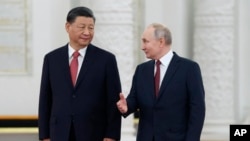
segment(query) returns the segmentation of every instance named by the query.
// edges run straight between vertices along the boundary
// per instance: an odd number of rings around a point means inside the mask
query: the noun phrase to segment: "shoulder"
[[[154,60],[146,60],[148,61],[138,64],[138,66],[142,67],[149,66],[153,64],[154,64]]]
[[[47,53],[46,56],[49,56],[61,53],[61,52],[68,51],[68,46],[66,45],[62,46],[61,46]]]
[[[147,70],[153,68],[151,67],[155,67],[154,66],[155,61],[153,60],[148,60],[148,61],[141,63],[137,65],[136,70],[139,70],[137,69],[142,70]]]
[[[112,53],[106,50],[96,46],[92,44],[90,44],[87,49],[87,53],[93,53],[97,55],[99,55],[99,57],[103,56],[108,57],[114,57],[116,56]]]
[[[174,55],[171,62],[175,62],[180,63],[183,65],[185,64],[188,65],[198,65],[198,63],[197,62],[193,60],[188,58],[182,57],[178,55],[174,52]]]
[[[196,71],[200,72],[200,68],[199,64],[195,61],[187,58],[178,56],[175,52],[174,55],[170,64],[172,66],[178,66],[180,70],[184,71],[185,69],[188,72],[198,72]]]
[[[50,57],[55,56],[56,58],[59,54],[60,55],[64,53],[67,53],[68,52],[68,48],[67,45],[66,45],[59,47],[51,51],[46,54],[45,53],[45,57]]]

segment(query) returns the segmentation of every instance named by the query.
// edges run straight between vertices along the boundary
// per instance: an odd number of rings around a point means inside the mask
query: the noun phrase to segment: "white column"
[[[236,83],[238,84],[238,93],[240,94],[240,98],[238,100],[239,105],[240,109],[238,110],[237,119],[241,121],[245,124],[250,124],[250,103],[249,105],[250,93],[249,85],[250,83],[249,74],[250,70],[249,55],[250,50],[249,46],[250,28],[249,29],[250,21],[249,15],[250,9],[250,1],[248,0],[241,0],[239,1],[238,2],[238,11],[239,9],[238,16],[238,24],[239,28],[237,30],[238,39],[238,43],[235,45],[239,48],[238,55],[237,65],[239,77]]]
[[[144,15],[144,26],[143,28],[147,26],[149,24],[157,22],[157,23],[161,23],[168,27],[170,29],[172,36],[173,41],[172,46],[173,50],[179,55],[185,57],[190,58],[192,54],[192,50],[190,49],[192,42],[192,36],[190,36],[192,33],[192,19],[193,21],[192,10],[193,0],[141,0],[145,2],[144,12],[143,17]]]
[[[235,27],[236,17],[235,18],[236,10],[236,5],[234,0],[215,0],[203,1],[195,0],[194,29],[194,59],[199,62],[201,66],[206,94],[206,116],[205,125],[203,131],[202,138],[207,139],[219,139],[228,140],[229,136],[229,125],[235,123],[235,110],[237,102],[238,97],[236,91],[237,86],[235,84],[236,76],[236,57],[237,47],[235,47],[236,41]]]

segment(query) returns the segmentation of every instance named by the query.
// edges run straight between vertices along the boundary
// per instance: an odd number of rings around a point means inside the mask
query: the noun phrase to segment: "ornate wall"
[[[223,139],[228,138],[229,132],[229,125],[235,123],[235,109],[237,102],[237,97],[235,94],[236,91],[235,82],[237,76],[235,68],[236,66],[236,56],[235,52],[237,51],[235,47],[236,41],[236,29],[235,31],[236,23],[236,4],[234,0],[211,0],[203,1],[195,0],[194,27],[194,59],[198,61],[201,66],[206,94],[206,117],[203,135],[208,137],[204,138],[221,138]]]
[[[12,13],[22,9],[31,10],[28,13],[30,20],[27,29],[30,33],[31,38],[27,43],[29,45],[27,51],[23,42],[25,37],[19,38],[14,42],[10,42],[10,39],[5,40],[5,20],[0,19],[2,36],[1,43],[15,44],[19,42],[21,51],[17,53],[23,55],[28,55],[27,62],[18,60],[23,62],[12,65],[20,65],[24,62],[30,67],[21,73],[5,72],[1,71],[0,82],[0,105],[0,115],[37,115],[37,110],[41,70],[43,58],[45,54],[53,49],[65,44],[68,40],[67,34],[64,29],[65,17],[69,9],[74,6],[84,5],[90,7],[94,11],[97,18],[95,37],[93,43],[101,47],[114,53],[117,58],[124,93],[127,95],[130,89],[132,76],[136,65],[145,59],[142,51],[140,51],[140,39],[141,29],[153,22],[160,22],[168,26],[172,32],[174,41],[173,48],[179,55],[193,59],[199,63],[201,67],[206,93],[206,101],[207,107],[205,124],[202,135],[202,140],[229,140],[229,124],[250,124],[249,86],[250,82],[249,75],[250,70],[249,55],[250,19],[249,14],[250,0],[191,0],[187,1],[179,0],[158,0],[154,1],[150,0],[66,0],[63,2],[60,0],[49,0],[26,2],[31,0],[2,0],[1,16],[4,17],[9,12],[4,10],[10,3],[17,7]],[[135,140],[132,135],[136,131],[133,127],[133,116],[129,116],[128,118],[123,120],[122,135],[122,140]],[[0,57],[4,58],[5,49],[1,45],[0,50]],[[24,33],[19,33],[12,38],[14,39]],[[24,15],[16,15],[11,18],[21,17]]]

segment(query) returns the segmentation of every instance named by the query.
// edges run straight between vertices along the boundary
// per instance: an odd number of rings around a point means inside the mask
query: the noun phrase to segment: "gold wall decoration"
[[[30,60],[28,57],[29,46],[28,39],[29,35],[28,28],[29,27],[28,23],[29,23],[28,19],[30,12],[28,12],[27,1],[28,0],[1,0],[0,3],[0,75],[13,74],[27,74],[29,71],[29,67],[28,63]]]

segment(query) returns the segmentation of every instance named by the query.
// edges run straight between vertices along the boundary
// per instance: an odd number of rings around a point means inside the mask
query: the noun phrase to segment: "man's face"
[[[160,56],[159,55],[161,50],[160,45],[161,45],[160,40],[155,38],[154,35],[154,28],[152,27],[148,27],[150,28],[146,28],[142,35],[142,49],[144,52],[147,58],[152,59],[160,59],[156,57]]]
[[[89,45],[93,38],[94,34],[94,19],[89,17],[88,17],[81,16],[77,17],[73,23],[66,23],[66,26],[65,26],[69,36],[70,40],[70,45],[74,48],[79,49],[84,47],[88,45]]]

